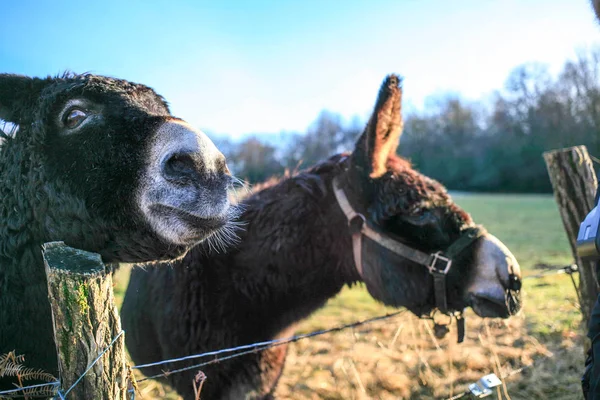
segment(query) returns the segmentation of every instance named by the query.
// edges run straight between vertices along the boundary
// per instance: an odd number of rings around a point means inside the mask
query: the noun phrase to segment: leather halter
[[[338,203],[347,218],[352,237],[354,261],[359,274],[363,279],[362,250],[362,239],[363,235],[400,256],[421,265],[425,266],[433,277],[436,306],[442,313],[448,313],[446,285],[446,277],[451,268],[453,259],[479,238],[485,234],[485,229],[480,226],[468,227],[463,230],[460,237],[443,252],[439,251],[429,254],[413,248],[389,237],[377,231],[370,227],[364,215],[359,213],[354,210],[339,183],[337,176],[333,180],[333,190]]]

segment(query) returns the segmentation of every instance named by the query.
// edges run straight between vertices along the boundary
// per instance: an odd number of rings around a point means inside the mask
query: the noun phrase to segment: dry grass
[[[498,375],[504,375],[521,366],[537,361],[537,367],[507,380],[506,390],[512,399],[555,398],[578,399],[578,380],[581,367],[581,351],[578,345],[579,337],[575,331],[565,331],[561,337],[542,344],[535,336],[528,333],[527,311],[509,320],[482,320],[471,313],[467,315],[467,338],[463,344],[457,344],[454,329],[443,340],[436,340],[431,331],[431,323],[406,314],[389,322],[377,323],[367,330],[339,333],[295,344],[291,349],[284,376],[277,393],[282,398],[307,399],[401,399],[437,399],[450,397],[461,392],[484,375],[494,372]]]
[[[509,320],[483,320],[467,312],[467,338],[463,344],[457,344],[454,328],[443,340],[436,340],[431,333],[431,322],[417,319],[408,313],[350,331],[328,334],[291,345],[283,377],[276,392],[280,399],[444,399],[462,392],[471,383],[491,372],[502,375],[535,361],[535,366],[511,377],[490,398],[513,399],[581,399],[579,380],[583,364],[582,342],[583,332],[580,327],[575,294],[569,279],[565,274],[524,281],[526,297],[524,311]],[[551,264],[569,261],[568,249],[556,210],[550,197],[530,196],[469,196],[458,200],[462,205],[512,248],[527,273],[532,274],[533,265],[539,262]],[[363,288],[345,289],[324,308],[298,325],[297,333],[326,328],[392,311],[373,301]],[[174,393],[159,383],[147,381],[139,384],[144,399],[179,399]],[[120,282],[117,292],[118,299],[127,281],[128,269],[123,269],[115,279]]]

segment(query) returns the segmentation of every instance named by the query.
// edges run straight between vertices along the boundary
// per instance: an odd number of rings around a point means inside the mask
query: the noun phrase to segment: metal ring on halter
[[[434,324],[441,325],[450,325],[455,317],[454,313],[444,313],[439,310],[437,308],[433,310],[430,317]],[[449,318],[447,323],[443,324],[444,323],[438,323],[435,318],[436,314],[440,314],[448,317]]]

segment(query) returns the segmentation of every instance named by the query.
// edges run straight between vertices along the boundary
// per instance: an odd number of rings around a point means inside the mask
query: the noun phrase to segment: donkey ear
[[[598,21],[600,21],[600,0],[592,0],[592,5]]]
[[[37,78],[33,78],[21,75],[11,74],[0,74],[0,119],[19,124],[19,118],[20,110],[29,103],[38,97],[44,85],[44,81]]]
[[[367,170],[370,178],[377,178],[383,175],[387,171],[386,164],[388,157],[392,154],[396,152],[402,130],[401,101],[402,95],[401,82],[401,78],[396,75],[388,75],[381,86],[375,106],[374,110],[364,131],[357,143],[354,153],[358,163]]]

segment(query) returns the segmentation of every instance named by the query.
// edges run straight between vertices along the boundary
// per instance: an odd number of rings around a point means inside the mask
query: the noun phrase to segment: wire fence
[[[32,390],[51,387],[55,387],[56,391],[54,395],[54,399],[65,400],[70,392],[74,389],[104,355],[108,351],[109,351],[116,342],[125,332],[122,329],[112,340],[110,344],[90,363],[86,369],[72,385],[68,389],[63,392],[60,388],[60,381],[51,382],[21,387],[9,390],[0,391],[0,398],[11,397],[18,394],[20,396]]]
[[[0,398],[9,398],[13,395],[17,395],[18,393],[22,393],[31,390],[39,389],[49,387],[56,387],[57,391],[60,385],[59,381],[50,382],[22,387],[18,387],[14,389],[0,391]]]
[[[327,329],[315,331],[305,334],[298,335],[290,337],[277,339],[229,348],[173,359],[165,360],[149,364],[139,365],[131,368],[140,369],[153,366],[161,365],[212,356],[216,356],[218,358],[205,362],[169,371],[142,379],[137,382],[141,382],[150,379],[154,379],[162,377],[166,377],[172,374],[202,367],[208,365],[217,363],[234,358],[266,350],[275,347],[326,334],[345,330],[358,327],[367,324],[388,319],[401,314],[407,310],[399,310],[399,311],[347,324],[342,325]],[[235,353],[228,356],[222,357],[217,356],[228,353]]]
[[[64,400],[68,394],[72,391],[102,357],[115,343],[118,339],[120,337],[125,333],[122,329],[113,339],[109,345],[94,359],[86,369],[74,383],[62,394],[60,390],[58,392],[58,397],[62,400]]]
[[[536,274],[528,275],[522,278],[522,280],[535,279],[553,275],[557,275],[566,274],[571,275],[580,271],[577,264],[571,264],[557,268],[547,268],[546,270]]]
[[[165,371],[163,373],[143,378],[137,382],[166,377],[172,374],[195,369],[199,369],[205,366],[222,362],[234,358],[266,350],[270,348],[325,334],[344,330],[377,321],[384,320],[403,313],[405,309],[397,312],[376,317],[324,330],[315,331],[310,333],[284,338],[261,342],[230,348],[193,355],[174,359],[165,360],[153,363],[145,364],[132,367],[138,369],[195,359],[205,358],[211,356],[217,357],[212,360],[181,368]],[[571,264],[561,267],[548,269],[542,272],[523,277],[522,280],[537,279],[555,275],[562,275],[566,274],[570,275],[572,282],[577,293],[578,288],[572,274],[579,272],[577,264]],[[535,367],[535,363],[531,363],[511,371],[502,375],[501,379],[504,380],[512,376],[519,374],[528,369]],[[466,390],[447,400],[456,400],[473,393],[471,390]],[[224,357],[218,356],[228,353],[235,353]],[[551,357],[554,355],[546,356],[546,358]]]
[[[577,264],[571,264],[557,268],[550,268],[542,272],[523,277],[522,280],[537,279],[555,275],[561,275],[568,274],[572,282],[579,301],[581,300],[579,289],[574,279],[573,274],[579,272]],[[480,390],[480,386],[474,383],[468,387],[470,388],[453,396],[446,399],[447,400],[457,400],[469,395],[479,398],[488,396],[486,395],[474,394],[475,388]],[[535,368],[536,364],[535,361],[529,364],[526,364],[518,368],[505,373],[501,375],[501,382],[510,377],[520,374],[529,369]],[[551,353],[542,358],[546,359],[554,357],[554,354]]]
[[[270,340],[196,354],[178,358],[170,359],[134,366],[130,369],[141,369],[169,364],[210,357],[214,359],[192,365],[170,370],[165,370],[161,373],[138,380],[135,384],[151,379],[163,378],[173,374],[200,368],[250,354],[261,352],[271,348],[330,333],[337,332],[388,319],[402,314],[407,311],[403,309],[395,312],[329,328],[289,337]],[[54,400],[66,400],[68,395],[73,389],[124,333],[122,330],[112,341],[89,365],[73,385],[63,392],[60,388],[60,382],[56,381],[47,383],[20,387],[9,390],[0,391],[0,398],[11,397],[19,393],[25,393],[29,390],[33,390],[45,387],[53,387],[57,389]],[[558,268],[549,269],[540,273],[526,276],[522,280],[536,279],[554,275],[569,274],[576,290],[578,289],[572,274],[579,272],[576,264],[572,264]],[[534,363],[525,365],[502,376],[503,380],[511,376],[522,373],[523,371],[534,367]],[[468,390],[446,400],[457,400],[473,392]],[[128,391],[133,395],[134,389]]]

